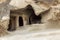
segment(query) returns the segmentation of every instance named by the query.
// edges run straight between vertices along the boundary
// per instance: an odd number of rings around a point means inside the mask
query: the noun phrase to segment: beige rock
[[[33,0],[26,0],[18,1],[20,0],[16,1],[18,0],[12,0],[10,3],[10,4],[12,7],[12,9],[18,9],[23,8],[30,4],[30,6],[31,4],[34,9],[36,15],[38,15],[42,12],[48,10],[50,8],[49,4],[48,4],[45,2],[41,3],[43,2],[34,3],[36,2]],[[22,5],[21,6],[21,4],[22,4]]]
[[[3,36],[7,35],[8,33],[4,27],[5,26],[0,25],[0,37]]]
[[[1,4],[0,2],[0,36],[2,36],[6,34],[7,34],[7,30],[9,22],[9,20],[10,10],[8,5],[10,1],[11,0],[0,0]],[[4,17],[5,17],[5,18],[4,19]]]
[[[31,1],[27,1],[28,4],[32,5],[32,6],[34,10],[36,15],[38,15],[42,12],[43,12],[49,9],[50,7],[50,5],[46,3],[39,1],[41,2],[36,3],[32,0]]]
[[[45,22],[47,24],[44,26],[47,26],[47,28],[60,28],[60,5],[59,4],[55,6],[51,6],[51,8],[49,12],[47,14],[43,15],[42,22]]]

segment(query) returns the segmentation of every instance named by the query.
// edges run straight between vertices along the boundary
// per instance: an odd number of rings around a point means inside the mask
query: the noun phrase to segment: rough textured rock
[[[10,10],[8,5],[10,1],[11,0],[1,0],[0,3],[0,34],[1,36],[6,34],[8,32],[6,32],[8,27],[9,21]],[[1,4],[1,2],[2,2],[2,3]]]
[[[51,8],[49,12],[48,11],[48,16],[47,14],[43,16],[43,21],[47,24],[45,26],[48,28],[60,28],[60,4],[59,4],[55,6],[51,6]],[[44,20],[44,18],[45,18],[45,19]]]
[[[35,3],[35,1],[33,0],[30,1],[26,0],[27,4],[33,5],[32,6],[34,10],[36,15],[38,16],[40,13],[45,11],[49,9],[50,7],[50,5],[44,2],[38,1],[40,2]]]
[[[4,28],[5,27],[0,25],[0,37],[3,36],[7,35],[8,33],[6,29]]]
[[[10,4],[12,7],[12,9],[18,9],[23,8],[30,4],[30,6],[31,4],[33,8],[34,8],[36,16],[37,15],[41,14],[40,13],[45,11],[49,9],[51,7],[49,6],[60,4],[60,0],[21,0],[23,1],[19,0],[18,1],[16,0],[12,0],[10,3]],[[22,4],[24,5],[21,5]]]
[[[60,18],[59,19],[60,11],[59,13],[60,9],[60,5],[56,5],[58,6],[51,6],[50,10],[45,11],[47,12],[42,12],[45,14],[42,14],[42,18],[43,16],[42,21],[44,20],[46,23],[47,20],[59,20]],[[45,20],[46,20],[46,21],[45,21]]]
[[[23,1],[17,0],[19,1],[15,0],[12,0],[10,3],[10,4],[12,8],[13,9],[17,9],[24,8],[28,5],[30,4],[34,9],[36,15],[38,15],[42,12],[48,10],[50,8],[49,4],[42,2],[44,3],[40,2],[36,3],[35,2],[34,0],[21,0]],[[22,4],[24,5],[21,5]]]
[[[28,4],[24,1],[26,0],[11,0],[11,2],[9,3],[13,10],[14,9],[18,9],[26,7]],[[21,6],[21,4],[22,4],[22,5]]]

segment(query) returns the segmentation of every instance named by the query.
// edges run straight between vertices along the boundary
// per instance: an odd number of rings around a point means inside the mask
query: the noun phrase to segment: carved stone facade
[[[1,31],[0,36],[3,35],[8,34],[7,29],[9,31],[13,31],[17,29],[17,28],[22,26],[29,25],[37,23],[46,23],[50,24],[51,22],[56,23],[59,23],[60,21],[60,11],[59,13],[60,9],[60,5],[59,2],[58,2],[54,0],[52,4],[50,5],[42,1],[37,2],[39,1],[35,2],[33,1],[29,3],[30,2],[26,2],[29,4],[24,8],[14,10],[10,10],[10,9],[9,5],[8,7],[10,0],[6,0],[5,2],[1,3],[0,4],[0,30],[1,28],[0,33]],[[55,25],[54,23],[52,26]],[[48,24],[47,26],[49,26]],[[58,5],[57,6],[57,4],[58,4]],[[55,22],[55,21],[56,21],[57,22]],[[60,26],[60,25],[59,24],[59,26]]]
[[[31,24],[40,23],[41,21],[41,16],[39,15],[40,16],[36,16],[33,8],[31,5],[27,5],[26,7],[21,9],[15,10],[11,10],[10,15],[10,25],[8,30],[11,30],[9,31],[14,30],[17,28],[21,26],[30,25]]]

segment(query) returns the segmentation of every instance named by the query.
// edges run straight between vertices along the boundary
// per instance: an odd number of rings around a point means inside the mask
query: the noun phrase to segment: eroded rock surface
[[[0,0],[0,36],[5,35],[7,33],[8,23],[9,25],[9,20],[10,10],[8,5],[10,1],[11,0]]]

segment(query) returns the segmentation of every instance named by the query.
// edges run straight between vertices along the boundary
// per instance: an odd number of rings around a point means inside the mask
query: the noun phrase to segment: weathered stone
[[[41,20],[44,23],[48,22],[49,25],[49,21],[51,24],[56,23],[57,24],[58,23],[57,20],[59,21],[60,20],[60,17],[59,17],[60,16],[60,13],[59,10],[60,10],[59,8],[60,6],[57,7],[57,4],[59,4],[59,1],[58,0],[40,0],[40,1],[36,2],[34,0],[27,0],[28,1],[22,2],[25,3],[26,2],[28,4],[24,6],[21,10],[20,7],[21,5],[20,6],[18,1],[15,2],[14,4],[16,4],[14,6],[15,6],[20,9],[14,10],[11,11],[11,16],[17,17],[16,21],[17,20],[16,22],[17,22],[16,24],[17,24],[17,26],[20,26],[18,25],[19,16],[23,17],[24,25],[28,24],[29,21],[30,11],[32,11],[32,10],[25,10],[26,8],[24,7],[28,5],[31,5],[32,6],[36,16],[40,15],[41,14],[42,15],[42,20]],[[12,30],[15,28],[15,26],[12,21],[12,24],[14,25],[14,27],[12,26]],[[30,9],[30,7],[28,9]],[[31,16],[32,17],[33,15]],[[53,23],[50,22],[53,22]],[[18,2],[16,3],[16,2]],[[33,21],[32,22],[33,23]],[[14,0],[15,1],[15,0]],[[18,5],[17,5],[18,4]],[[29,13],[29,14],[28,13]],[[32,19],[33,20],[33,19]],[[13,20],[12,20],[13,21]],[[56,22],[55,22],[56,21]],[[15,23],[15,22],[14,22]],[[54,25],[55,25],[55,24]]]
[[[31,16],[31,15],[35,14],[33,9],[31,5],[28,5],[27,7],[20,9],[15,10],[11,10],[10,15],[11,13],[10,17],[11,15],[10,21],[11,19],[10,28],[7,30],[11,29],[9,30],[13,30],[18,27],[19,27],[19,17],[22,17],[23,21],[23,25],[25,26],[25,25],[29,24],[29,19]],[[15,21],[14,22],[14,20],[15,20]],[[21,22],[21,21],[20,20],[20,22]]]
[[[59,21],[60,23],[60,4],[59,4],[55,6],[51,6],[51,9],[49,11],[48,10],[46,14],[43,14],[42,18],[42,22],[46,22],[45,23],[47,22],[49,24],[50,22],[50,25],[55,25],[58,24],[56,27],[59,25],[60,25]],[[52,27],[53,27],[54,26],[52,26]]]
[[[9,19],[10,14],[10,10],[8,5],[10,1],[11,0],[0,0],[0,27],[1,29],[0,30],[1,34],[0,35],[2,35],[6,34],[6,32],[8,28],[9,21],[10,17]]]
[[[3,36],[7,35],[8,33],[6,29],[4,28],[5,27],[0,25],[0,37]]]
[[[49,4],[45,2],[46,3],[42,2],[44,3],[40,2],[36,3],[35,2],[34,0],[24,0],[21,2],[18,0],[19,1],[12,0],[10,4],[12,8],[13,9],[11,10],[16,9],[14,10],[24,8],[28,5],[31,5],[32,6],[34,10],[36,15],[38,15],[42,12],[47,10],[51,7],[50,6]],[[24,5],[21,5],[22,4]]]
[[[34,10],[36,15],[38,16],[40,13],[45,11],[49,9],[50,7],[50,5],[44,2],[38,1],[40,2],[36,3],[32,0],[30,1],[31,2],[27,1],[28,4],[32,5],[32,6]]]

